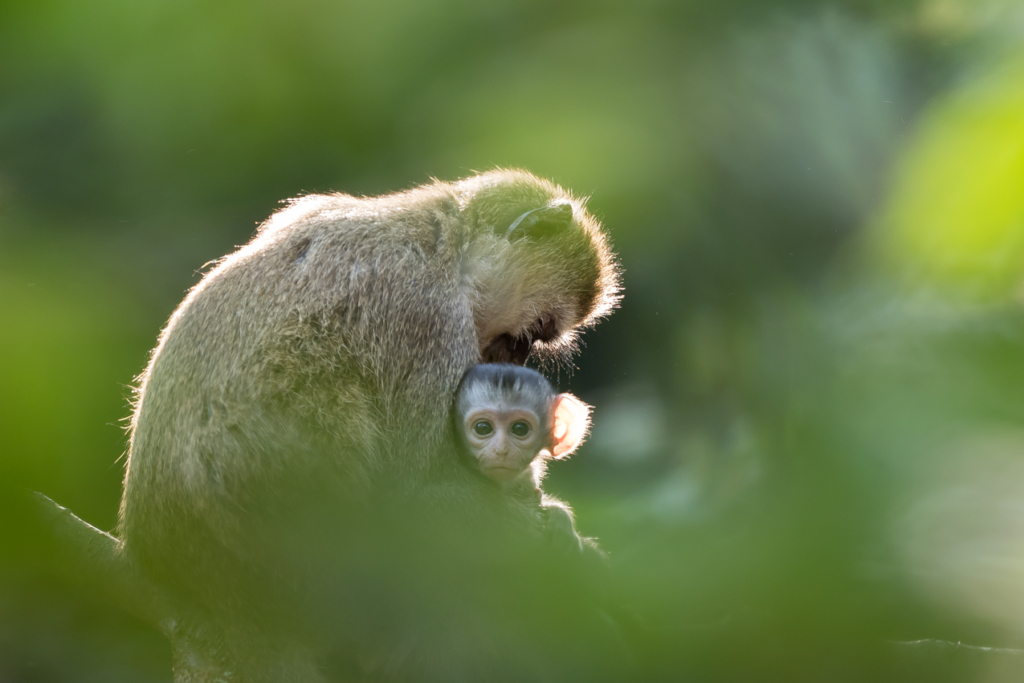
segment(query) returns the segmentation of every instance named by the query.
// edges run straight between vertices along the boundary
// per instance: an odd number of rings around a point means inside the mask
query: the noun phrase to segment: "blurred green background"
[[[592,198],[589,206],[606,224],[626,274],[622,309],[587,335],[575,366],[557,370],[557,382],[596,406],[593,437],[571,462],[553,466],[548,489],[574,503],[582,532],[599,537],[611,556],[620,597],[646,626],[636,658],[647,680],[744,681],[1019,681],[1024,675],[1024,126],[1024,3],[1007,0],[636,0],[630,3],[436,0],[246,2],[6,0],[0,8],[0,681],[170,681],[170,650],[159,634],[43,571],[35,524],[20,491],[38,489],[105,530],[116,523],[131,386],[166,319],[207,263],[243,243],[284,198],[322,190],[374,195],[498,166],[521,166]]]

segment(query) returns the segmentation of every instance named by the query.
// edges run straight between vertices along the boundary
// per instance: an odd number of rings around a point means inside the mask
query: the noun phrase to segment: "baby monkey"
[[[570,393],[556,394],[544,376],[529,368],[508,364],[479,364],[468,370],[461,381],[456,394],[453,422],[464,448],[463,453],[468,465],[512,495],[525,496],[538,503],[546,532],[554,542],[582,550],[590,544],[579,536],[575,528],[571,511],[564,503],[545,494],[540,487],[549,459],[561,459],[570,455],[583,441],[590,424],[590,408]]]

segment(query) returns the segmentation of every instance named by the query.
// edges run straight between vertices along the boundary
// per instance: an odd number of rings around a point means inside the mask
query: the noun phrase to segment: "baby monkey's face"
[[[549,428],[534,411],[521,408],[508,408],[496,406],[487,406],[471,410],[465,417],[463,424],[464,439],[471,454],[476,460],[482,474],[491,479],[500,482],[509,482],[523,474],[538,455],[550,445]]]
[[[573,452],[582,441],[589,426],[589,407],[571,394],[555,394],[546,379],[533,369],[509,364],[478,364],[467,371],[456,393],[453,414],[453,424],[465,447],[465,452],[483,475],[495,481],[505,483],[521,480],[531,471],[530,464],[537,459],[563,458]]]

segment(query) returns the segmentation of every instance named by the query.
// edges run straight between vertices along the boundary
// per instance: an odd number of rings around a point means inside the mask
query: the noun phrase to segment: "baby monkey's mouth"
[[[524,365],[533,348],[535,342],[539,341],[544,342],[550,341],[557,336],[556,326],[553,318],[543,317],[536,320],[524,334],[516,336],[506,333],[495,336],[491,341],[482,351],[483,363],[512,363],[518,365]]]
[[[493,479],[498,481],[505,482],[511,481],[519,476],[525,469],[525,467],[499,466],[483,467],[484,474]]]

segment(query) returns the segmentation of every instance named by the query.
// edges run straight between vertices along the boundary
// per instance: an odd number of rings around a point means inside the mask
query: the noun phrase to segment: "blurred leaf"
[[[937,102],[927,113],[901,167],[892,197],[883,215],[877,237],[885,257],[924,281],[985,297],[1004,297],[1019,285],[1024,265],[1024,57],[1017,56]]]

